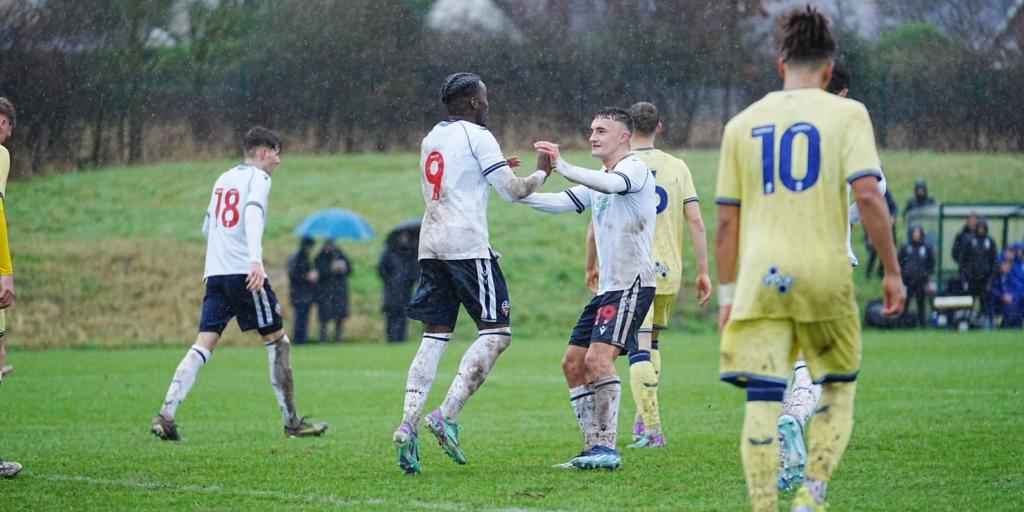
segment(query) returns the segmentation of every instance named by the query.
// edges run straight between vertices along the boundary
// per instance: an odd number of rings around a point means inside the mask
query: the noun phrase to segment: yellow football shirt
[[[682,273],[682,230],[685,223],[684,204],[699,201],[690,170],[684,161],[658,149],[634,149],[633,154],[645,161],[654,174],[658,199],[656,224],[653,242],[653,256],[655,267],[657,294],[677,294],[680,288]]]
[[[848,182],[869,175],[882,176],[870,116],[862,103],[812,88],[771,92],[729,121],[723,135],[716,198],[716,203],[740,206],[738,273],[731,319],[782,318],[814,323],[857,313],[851,270],[846,249]]]
[[[13,275],[13,269],[8,240],[7,225],[4,208],[6,199],[6,186],[10,168],[10,156],[8,151],[4,146],[0,145],[0,275]]]

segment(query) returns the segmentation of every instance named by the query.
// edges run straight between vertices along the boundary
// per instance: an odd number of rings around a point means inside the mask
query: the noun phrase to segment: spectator
[[[907,310],[908,315],[911,300],[916,301],[916,313],[915,326],[926,326],[925,301],[929,286],[929,279],[935,267],[935,249],[925,242],[924,231],[921,226],[915,225],[910,230],[908,242],[901,247],[898,256],[903,279],[907,292],[908,305]]]
[[[992,280],[989,292],[990,297],[988,315],[1001,315],[1002,319],[1001,326],[1005,328],[1021,328],[1024,323],[1024,289],[1015,280],[1012,275],[1015,259],[1011,251],[999,261],[998,271]]]
[[[884,275],[884,267],[877,257],[877,252],[870,240],[871,239],[865,235],[865,245],[868,256],[868,262],[866,268],[866,277],[870,280],[877,260],[879,264],[878,274],[880,278]],[[896,201],[888,190],[886,190],[884,196],[889,210],[891,230],[894,243],[896,246],[896,218],[898,211],[898,207]]]
[[[962,264],[963,255],[965,250],[971,239],[975,237],[979,218],[976,213],[971,212],[968,216],[961,232],[955,238],[952,250],[952,257],[958,264]]]
[[[988,306],[990,281],[995,271],[998,251],[995,241],[988,234],[988,226],[985,220],[979,218],[974,237],[968,238],[962,253],[959,267],[961,280],[966,293],[972,296],[981,303],[981,311],[990,310]]]
[[[383,308],[386,318],[386,334],[388,342],[400,342],[406,340],[406,318],[405,309],[411,298],[413,288],[419,278],[420,270],[418,259],[418,242],[411,230],[399,230],[389,234],[385,249],[381,256],[378,268],[379,274],[384,283],[383,294]]]
[[[329,342],[340,343],[343,337],[343,328],[344,320],[348,315],[349,303],[348,278],[352,271],[352,267],[348,258],[332,240],[326,240],[320,252],[315,259],[315,266],[320,278],[315,293],[320,323],[319,339],[321,343]],[[334,323],[334,337],[328,340],[329,323]]]
[[[912,198],[908,199],[906,207],[903,214],[905,221],[907,217],[913,210],[930,206],[935,204],[935,200],[929,196],[927,182],[923,179],[919,179],[915,182],[914,195]]]
[[[305,344],[308,340],[308,322],[309,312],[314,301],[314,289],[319,277],[317,270],[311,267],[311,250],[315,241],[311,238],[305,237],[300,240],[299,250],[289,258],[287,266],[290,283],[290,298],[295,312],[293,344]]]

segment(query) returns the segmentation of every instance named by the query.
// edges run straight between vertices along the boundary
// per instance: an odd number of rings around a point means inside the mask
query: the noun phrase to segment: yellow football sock
[[[652,347],[651,354],[651,362],[653,366],[656,376],[660,378],[661,368],[661,361],[660,350]]]
[[[808,434],[808,460],[805,474],[807,479],[828,483],[845,450],[851,436],[853,423],[854,398],[856,390],[856,382],[834,382],[823,385],[821,398],[818,407],[811,419]]]
[[[752,511],[770,511],[777,512],[778,508],[777,486],[779,461],[779,447],[777,441],[777,422],[782,410],[781,401],[747,401],[741,440],[741,453]]]
[[[646,431],[660,430],[661,426],[657,403],[657,389],[658,381],[652,363],[648,361],[639,361],[629,366],[630,376],[630,385],[634,400],[645,425]]]

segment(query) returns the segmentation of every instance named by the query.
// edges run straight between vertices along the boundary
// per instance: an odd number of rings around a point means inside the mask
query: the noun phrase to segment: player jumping
[[[621,467],[621,458],[616,449],[618,413],[621,395],[621,384],[614,365],[616,356],[638,350],[638,330],[655,296],[655,279],[652,258],[652,240],[655,226],[657,199],[654,178],[646,163],[629,152],[633,124],[628,112],[620,108],[605,108],[597,112],[591,123],[591,154],[603,162],[604,170],[594,171],[573,166],[561,158],[558,145],[542,141],[534,145],[551,160],[555,171],[578,185],[559,193],[537,193],[522,201],[539,210],[551,213],[591,210],[599,268],[597,295],[584,309],[571,335],[562,365],[570,393],[570,401],[584,436],[585,446],[582,454],[559,466],[586,469],[615,469]]]
[[[786,15],[778,69],[784,80],[783,91],[772,92],[730,120],[723,134],[717,192],[719,219],[716,254],[719,277],[719,312],[722,334],[720,358],[721,378],[747,390],[747,404],[741,439],[741,452],[751,506],[756,511],[777,509],[778,448],[775,435],[787,378],[797,351],[802,349],[812,378],[823,384],[821,402],[808,432],[809,458],[804,481],[794,502],[794,511],[823,510],[827,485],[847,445],[852,430],[854,394],[862,355],[859,317],[844,236],[848,220],[846,183],[852,184],[865,229],[886,264],[883,286],[886,314],[899,314],[906,299],[889,230],[887,207],[878,185],[880,165],[869,115],[863,104],[822,91],[831,77],[835,44],[824,16],[809,7]]]
[[[175,421],[176,411],[191,389],[199,371],[210,359],[224,329],[232,318],[237,318],[238,326],[243,332],[257,329],[268,352],[270,378],[284,421],[284,434],[289,437],[318,436],[326,431],[327,423],[312,424],[297,414],[293,394],[293,376],[290,361],[290,342],[284,331],[281,307],[271,287],[262,262],[262,241],[271,183],[271,175],[280,162],[281,143],[277,134],[263,127],[254,127],[243,136],[244,162],[222,174],[214,184],[202,231],[208,239],[204,277],[206,284],[198,337],[176,369],[161,410],[152,421],[151,432],[161,439],[175,441],[181,440]]]
[[[457,464],[466,464],[466,457],[460,446],[459,414],[472,395],[485,380],[496,360],[511,343],[509,292],[498,262],[499,255],[490,247],[487,217],[488,191],[492,185],[505,200],[516,201],[531,194],[543,184],[550,170],[539,170],[524,178],[517,177],[510,168],[519,165],[518,158],[505,159],[494,136],[485,127],[489,108],[486,86],[476,74],[456,73],[444,79],[440,95],[450,117],[436,125],[422,141],[420,166],[422,190],[426,208],[421,227],[419,251],[421,278],[418,289],[407,309],[409,317],[424,322],[424,332],[420,347],[410,367],[405,390],[403,417],[393,436],[398,455],[398,466],[407,474],[419,474],[421,470],[418,448],[418,424],[440,361],[452,337],[461,303],[477,324],[480,335],[464,354],[457,373],[441,406],[428,414],[425,424],[428,430],[436,436],[443,451]]]

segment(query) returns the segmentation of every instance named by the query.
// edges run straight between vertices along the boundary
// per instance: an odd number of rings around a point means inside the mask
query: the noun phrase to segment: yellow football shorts
[[[653,302],[640,328],[640,332],[650,332],[653,330],[662,330],[667,329],[669,320],[676,304],[677,300],[677,294],[656,294]]]
[[[815,383],[834,382],[850,382],[855,381],[860,368],[862,353],[862,342],[859,318],[856,314],[827,321],[806,323],[783,319],[751,319],[730,321],[723,331],[720,348],[720,365],[721,379],[744,388],[752,381],[758,380],[765,383],[786,385],[798,353],[801,349],[809,371]]]

